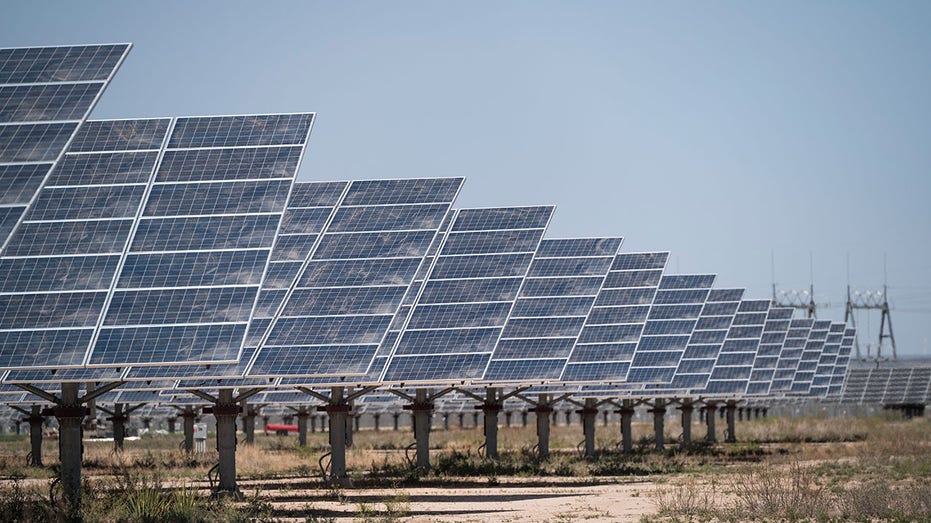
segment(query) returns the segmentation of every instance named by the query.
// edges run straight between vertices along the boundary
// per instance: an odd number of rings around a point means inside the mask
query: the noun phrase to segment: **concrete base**
[[[716,414],[718,410],[718,407],[716,403],[707,403],[705,409],[705,418],[707,426],[706,442],[711,443],[716,443]]]

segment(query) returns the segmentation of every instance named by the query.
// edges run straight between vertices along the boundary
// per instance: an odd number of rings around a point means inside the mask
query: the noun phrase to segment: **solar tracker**
[[[871,369],[849,369],[846,378],[844,382],[843,391],[840,399],[841,403],[845,403],[856,404],[862,402],[863,396],[865,392]]]
[[[865,389],[862,400],[863,403],[881,403],[885,395],[889,380],[892,374],[892,369],[888,368],[875,368],[870,371],[868,376]]]
[[[641,390],[654,394],[663,395],[667,394],[680,395],[687,391],[699,391],[705,388],[720,350],[744,292],[744,289],[711,289],[709,292],[671,382],[667,384],[645,384]]]
[[[345,192],[336,211],[303,264],[296,282],[287,293],[282,306],[262,340],[247,373],[251,377],[362,375],[367,371],[378,348],[385,336],[444,218],[462,185],[463,178],[353,181]]]
[[[0,48],[0,246],[4,245],[36,195],[43,182],[59,160],[78,129],[89,113],[129,50],[130,44],[23,48]]]
[[[751,373],[747,393],[753,395],[768,395],[771,386],[780,355],[782,351],[789,328],[794,309],[790,308],[774,308],[769,309],[761,340]]]
[[[928,394],[929,386],[931,386],[931,367],[918,367],[911,368],[906,385],[901,397],[901,403],[908,403],[912,404],[928,402],[929,398]]]
[[[408,320],[419,293],[434,263],[434,259],[445,239],[456,212],[450,209],[445,216],[436,236],[430,246],[424,260],[417,272],[403,299],[402,304],[395,315],[385,336],[380,344],[365,376],[360,378],[361,383],[378,383],[401,333]],[[320,378],[285,378],[281,379],[281,385],[320,385],[329,384],[334,380],[322,377]]]
[[[790,391],[791,395],[807,395],[811,386],[820,357],[825,345],[832,322],[829,320],[815,320],[813,324],[807,340],[801,354],[795,376],[792,383]]]
[[[660,282],[668,257],[668,252],[648,253],[622,253],[617,255],[586,321],[578,340],[573,348],[560,380],[564,382],[586,382],[621,381],[626,377]]]
[[[718,357],[705,391],[709,395],[742,395],[746,393],[750,377],[767,318],[770,305],[770,300],[745,300],[741,301]]]
[[[911,368],[892,368],[882,399],[882,404],[899,404],[904,403],[908,383],[912,370]]]
[[[133,223],[141,207],[170,124],[168,119],[86,122],[74,139],[73,146],[47,178],[20,225],[10,238],[0,260],[0,367],[29,368],[59,368],[79,366],[83,363],[131,234]],[[95,148],[90,137],[131,135],[141,131],[152,136],[148,149],[139,149],[140,144],[124,140],[108,139]]]
[[[661,280],[639,341],[626,379],[627,383],[643,383],[666,384],[671,382],[697,322],[714,281],[715,275],[664,275]]]
[[[845,327],[844,336],[838,351],[838,355],[830,383],[828,395],[835,397],[842,393],[845,378],[849,365],[852,349],[855,342],[856,329],[851,327]]]
[[[522,288],[533,257],[554,209],[550,206],[467,209],[458,210],[425,282],[419,290],[416,303],[390,356],[382,377],[385,382],[422,382],[439,383],[481,378]]]
[[[30,318],[29,332],[3,327],[0,337],[15,368],[64,368],[87,364],[93,366],[236,360],[268,258],[268,254],[314,115],[300,114],[139,120],[89,122],[83,126],[67,156],[51,176],[3,254],[5,290],[14,288],[10,282],[27,285],[18,301],[7,299],[7,309]],[[210,148],[189,148],[192,140],[204,143]],[[23,261],[38,264],[42,271],[22,266]],[[31,310],[42,306],[45,316]],[[62,283],[62,273],[73,279]]]
[[[701,390],[706,387],[713,368],[744,293],[744,289],[711,289],[682,357],[669,388],[684,390]]]
[[[222,379],[242,376],[271,320],[292,284],[319,234],[334,211],[349,182],[295,182],[282,221],[282,226],[274,245],[268,270],[262,283],[257,306],[250,323],[239,363],[214,365],[178,366],[169,368],[153,367],[132,368],[125,378],[129,380],[147,380],[168,375],[175,378],[189,378],[181,386],[198,386],[204,384],[204,379]]]
[[[797,318],[790,321],[789,331],[787,332],[782,351],[779,358],[770,391],[772,393],[785,394],[790,391],[799,362],[813,324],[814,320],[810,318]]]
[[[512,382],[550,380],[558,379],[588,315],[622,242],[622,238],[587,238],[583,239],[543,239],[532,262],[527,277],[482,379],[487,382]]]
[[[828,334],[818,361],[809,391],[809,395],[815,397],[827,397],[835,367],[843,340],[846,326],[844,323],[839,323],[835,322],[830,325]]]

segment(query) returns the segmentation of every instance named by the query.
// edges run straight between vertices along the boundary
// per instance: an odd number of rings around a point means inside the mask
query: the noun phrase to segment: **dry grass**
[[[347,463],[355,482],[365,485],[402,485],[416,482],[455,485],[467,478],[493,485],[506,482],[533,482],[545,478],[572,478],[581,483],[601,483],[620,476],[650,475],[653,483],[661,485],[651,494],[661,520],[779,521],[830,520],[847,521],[931,521],[931,422],[920,417],[909,421],[888,417],[868,418],[759,419],[738,424],[739,444],[709,446],[697,445],[685,452],[675,446],[673,423],[668,423],[669,450],[663,453],[652,452],[652,424],[634,423],[636,450],[630,457],[616,451],[619,435],[617,426],[597,426],[598,461],[581,461],[574,448],[583,437],[579,425],[551,427],[552,458],[541,463],[529,452],[537,440],[533,426],[499,429],[500,461],[481,460],[476,450],[483,441],[479,428],[436,430],[431,434],[433,473],[424,477],[411,474],[404,450],[414,441],[410,430],[362,431],[354,435],[354,444],[347,453]],[[139,519],[127,516],[129,509],[152,514],[159,502],[184,506],[196,521],[201,507],[189,497],[163,497],[179,489],[201,500],[207,471],[217,460],[210,441],[207,454],[187,456],[178,449],[181,435],[164,435],[127,442],[125,452],[113,453],[112,442],[85,442],[85,473],[93,493],[87,499],[112,500],[122,491],[120,514],[98,506],[99,520]],[[319,457],[328,450],[327,433],[310,433],[307,448],[297,448],[295,437],[256,435],[256,445],[239,445],[236,468],[244,484],[253,479],[267,489],[304,489],[317,483]],[[13,506],[5,505],[5,514],[23,520],[49,520],[52,508],[38,501],[47,498],[48,484],[57,463],[57,441],[45,441],[45,469],[25,467],[26,436],[0,438],[0,501],[14,500]],[[357,520],[395,518],[406,511],[401,497],[390,508],[387,502],[357,507]],[[263,514],[272,509],[259,491],[251,501],[252,514]],[[697,439],[705,433],[698,423],[692,429]]]

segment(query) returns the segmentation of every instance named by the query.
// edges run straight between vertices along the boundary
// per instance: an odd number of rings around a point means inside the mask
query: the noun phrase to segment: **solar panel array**
[[[389,357],[382,379],[387,382],[456,382],[465,379],[481,379],[522,288],[533,258],[553,211],[552,206],[510,208],[466,209],[458,211],[427,277],[420,290],[405,328]]]
[[[273,320],[247,373],[251,376],[271,376],[364,375],[372,361],[402,303],[403,299],[463,182],[461,178],[359,181],[351,183],[300,271],[295,285],[288,293],[281,311]]]
[[[0,245],[4,245],[35,197],[43,182],[54,168],[129,50],[129,44],[0,49]]]
[[[774,307],[769,309],[755,360],[751,372],[747,393],[751,395],[768,395],[772,384],[779,358],[783,348],[790,324],[793,312],[793,308],[778,308]]]
[[[616,257],[587,319],[577,343],[573,348],[560,380],[566,382],[579,382],[624,381],[628,372],[668,258],[668,252],[650,253],[620,253]]]
[[[669,253],[622,253],[620,238],[542,239],[553,212],[553,206],[452,209],[464,179],[450,178],[294,183],[315,116],[310,113],[84,121],[129,48],[128,44],[0,50],[0,350],[3,387],[16,383],[44,384],[49,390],[66,381],[130,381],[99,399],[103,402],[175,401],[180,404],[203,402],[176,389],[215,391],[217,387],[371,384],[389,386],[535,384],[531,392],[633,395],[842,395],[854,331],[828,321],[791,320],[791,309],[773,308],[768,300],[743,300],[743,290],[713,289],[714,275],[664,275]],[[882,373],[865,377],[862,398],[874,396],[871,383],[882,384],[889,399],[917,396],[919,385]],[[459,409],[465,396],[449,396],[444,403]],[[288,401],[282,393],[268,392],[266,398]]]
[[[549,381],[558,379],[579,336],[622,242],[621,238],[593,238],[589,239],[544,239],[535,255],[524,285],[484,374],[484,380],[497,383],[508,382]]]
[[[905,404],[921,404],[931,402],[931,367],[904,367],[902,368],[860,368],[850,369],[847,374],[843,391],[839,398],[840,402],[854,404],[860,403]]]

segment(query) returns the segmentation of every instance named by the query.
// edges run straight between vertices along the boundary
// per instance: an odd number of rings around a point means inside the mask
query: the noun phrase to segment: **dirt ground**
[[[361,521],[367,513],[374,517],[401,508],[406,514],[403,521],[422,522],[551,522],[555,521],[626,522],[640,521],[642,516],[655,513],[656,507],[647,493],[658,485],[652,481],[627,478],[600,478],[597,484],[569,479],[539,481],[532,478],[505,478],[497,485],[467,480],[438,487],[404,487],[380,489],[345,489],[335,496],[320,490],[290,489],[280,483],[277,490],[271,493],[267,482],[248,482],[241,487],[248,498],[251,489],[259,488],[273,505],[275,516],[286,521],[305,521],[309,515],[324,520],[332,518],[339,522]]]

